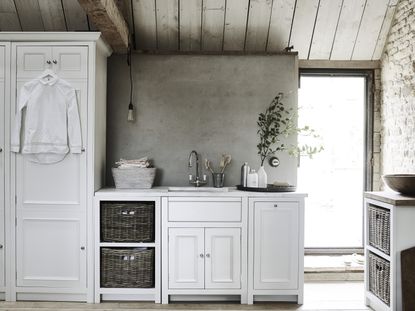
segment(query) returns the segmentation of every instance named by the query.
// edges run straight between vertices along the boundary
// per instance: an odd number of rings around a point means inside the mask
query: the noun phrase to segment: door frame
[[[363,191],[372,191],[373,187],[373,168],[374,162],[373,157],[374,115],[374,70],[368,69],[334,69],[304,68],[299,70],[299,88],[301,88],[301,77],[363,77],[365,80],[365,101],[364,118],[365,122],[364,127],[365,134],[364,141],[365,148],[364,153],[364,187]],[[356,253],[363,254],[364,234],[364,230],[362,230],[362,243],[361,247],[319,248],[305,248],[305,254],[315,255],[322,254],[347,254]],[[362,210],[365,208],[362,200]],[[364,226],[364,217],[362,217],[362,223]]]

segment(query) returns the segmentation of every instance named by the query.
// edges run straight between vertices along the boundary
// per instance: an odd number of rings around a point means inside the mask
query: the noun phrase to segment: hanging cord
[[[132,67],[132,51],[131,44],[129,44],[127,58],[127,63],[129,67],[130,88],[130,100],[128,108],[128,121],[134,121],[134,114],[133,116],[134,107],[132,103],[133,91],[133,86]]]

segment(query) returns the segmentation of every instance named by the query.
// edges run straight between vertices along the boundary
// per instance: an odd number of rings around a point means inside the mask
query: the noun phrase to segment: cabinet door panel
[[[88,58],[88,48],[85,46],[62,46],[60,47],[53,47],[52,54],[53,61],[57,61],[53,65],[53,70],[61,77],[65,79],[86,79],[88,66],[87,62]]]
[[[226,288],[241,288],[241,270],[240,229],[238,228],[207,228],[205,231],[205,288],[217,289]]]
[[[57,163],[45,165],[29,161],[27,156],[20,154],[16,154],[16,185],[17,209],[22,208],[31,208],[42,207],[46,205],[53,206],[57,208],[68,207],[75,209],[84,210],[86,203],[86,152],[79,154],[67,154],[63,160]],[[87,130],[87,82],[83,82],[69,81],[76,91],[79,112],[81,123],[83,145],[86,146]],[[29,80],[21,80],[17,85],[18,90]],[[19,92],[16,97],[19,97]]]
[[[190,289],[199,288],[199,289],[204,288],[204,228],[169,228],[169,252],[168,256],[169,268],[169,288],[173,289],[178,288],[186,288]]]
[[[52,60],[52,48],[49,46],[17,46],[17,60],[16,58],[17,65],[17,78],[26,78],[31,79],[36,77],[40,75],[45,69],[52,69],[52,64],[48,64],[47,62]]]
[[[81,246],[85,246],[86,241],[85,236],[85,218],[83,214],[58,212],[18,211],[17,238],[18,242],[17,249],[17,286],[35,286],[84,288],[86,284],[86,250],[81,250]]]
[[[4,223],[5,208],[5,153],[4,149],[5,129],[4,125],[5,123],[4,115],[5,111],[5,79],[4,81],[5,73],[4,71],[5,67],[5,46],[0,46],[0,147],[3,151],[0,151],[0,287],[5,286],[4,278],[5,268],[5,262],[4,258],[5,250],[5,221]]]
[[[254,289],[296,289],[298,286],[298,258],[299,236],[299,208],[297,203],[293,202],[255,202],[254,209]]]

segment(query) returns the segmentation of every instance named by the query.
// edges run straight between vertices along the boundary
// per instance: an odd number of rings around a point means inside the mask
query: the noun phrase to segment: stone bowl
[[[383,178],[384,182],[386,183],[389,188],[402,194],[415,196],[415,174],[390,174],[388,175],[384,175]]]

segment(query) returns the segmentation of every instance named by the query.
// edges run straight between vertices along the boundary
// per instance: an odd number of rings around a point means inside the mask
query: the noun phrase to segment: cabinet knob
[[[274,207],[278,207],[278,204],[274,204]]]
[[[56,64],[57,64],[57,60],[53,60],[53,63]]]
[[[201,253],[199,256],[201,257],[199,258],[204,258],[204,254]]]
[[[86,150],[84,146],[82,149],[81,147],[81,152],[85,152]]]
[[[206,258],[210,258],[210,254],[208,252],[206,255]]]
[[[0,146],[0,154],[3,150]]]
[[[81,250],[85,250],[85,246],[81,246],[80,250],[81,248]]]
[[[52,62],[49,60],[47,60],[46,63],[50,65]]]
[[[4,248],[3,247],[2,243],[1,245],[0,243],[0,249]]]

